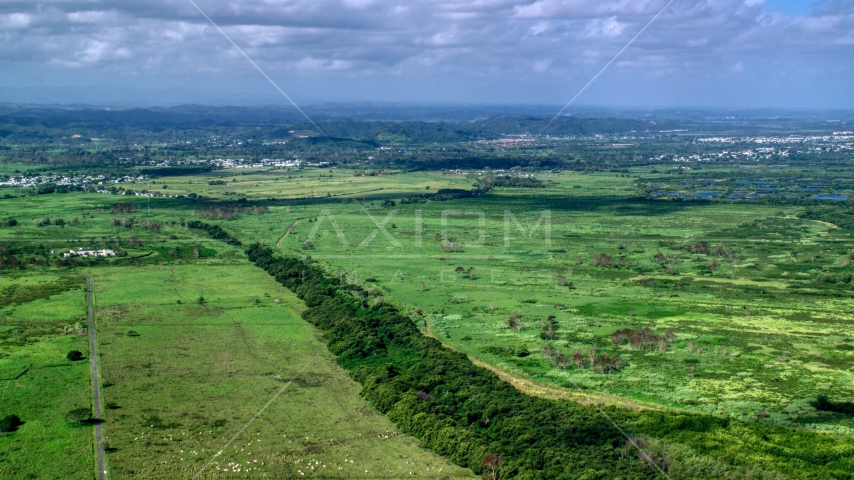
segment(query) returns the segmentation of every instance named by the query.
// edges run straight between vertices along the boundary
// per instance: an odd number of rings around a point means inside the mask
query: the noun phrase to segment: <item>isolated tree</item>
[[[583,369],[585,363],[583,355],[581,351],[577,351],[573,354],[572,361],[578,368]]]
[[[84,357],[83,353],[77,350],[71,350],[73,351],[68,352],[67,356],[66,356],[68,360],[73,361],[78,361],[84,359]]]
[[[0,433],[8,433],[16,431],[23,423],[18,416],[13,414],[14,415],[8,415],[0,419]]]
[[[495,455],[487,455],[483,458],[481,466],[484,470],[483,477],[484,480],[497,480],[498,476],[498,471],[500,467],[504,465],[505,461],[499,456]]]
[[[79,426],[86,422],[90,420],[92,416],[91,410],[87,408],[78,408],[68,412],[65,416],[65,420],[69,423],[73,423]]]
[[[543,351],[543,355],[548,359],[546,360],[552,361],[554,356],[555,356],[556,352],[555,348],[550,344],[549,344],[544,347]]]
[[[425,291],[426,289],[426,287],[423,281],[420,281],[419,284],[419,290],[421,291]]]
[[[200,305],[202,305],[206,303],[206,299],[202,296],[201,296],[197,299],[197,303]]]
[[[587,352],[589,360],[589,363],[591,366],[595,365],[595,361],[598,351],[596,347],[592,347]]]
[[[521,318],[521,314],[519,312],[515,312],[507,318],[507,323],[509,327],[514,328],[518,331],[522,330]]]

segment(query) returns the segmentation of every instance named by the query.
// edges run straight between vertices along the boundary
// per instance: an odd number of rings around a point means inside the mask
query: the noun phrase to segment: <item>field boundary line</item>
[[[518,390],[528,395],[550,400],[569,400],[585,405],[590,405],[599,403],[640,410],[655,410],[662,411],[668,408],[616,396],[598,393],[592,394],[543,384],[507,371],[467,353],[461,351],[455,347],[442,341],[433,334],[429,324],[429,320],[425,318],[425,332],[427,336],[436,340],[446,348],[458,353],[464,353],[472,363],[479,367],[487,369],[494,373],[502,380],[510,384]]]
[[[555,397],[546,396],[543,392],[548,392],[552,394],[558,393],[556,388],[543,386],[529,380],[507,373],[493,366],[480,361],[470,355],[466,354],[467,358],[475,365],[488,369],[497,375],[501,380],[509,383],[515,388],[525,394],[555,401]],[[635,437],[631,436],[610,417],[596,400],[602,397],[591,395],[578,388],[579,394],[589,400],[588,404],[596,408],[603,417],[626,438],[627,444],[634,447],[649,465],[653,467],[667,479],[671,478],[661,467],[638,443]],[[429,327],[429,320],[424,316],[426,334],[436,340],[443,346],[457,352],[464,353],[436,338]],[[527,390],[523,388],[532,385],[537,389]],[[561,399],[571,400],[569,397]]]
[[[89,337],[90,359],[92,372],[93,392],[93,404],[95,428],[95,445],[98,474],[98,480],[106,480],[106,471],[104,467],[104,453],[102,441],[103,436],[102,425],[100,400],[99,379],[98,373],[93,301],[93,288],[92,275],[87,276],[87,304],[89,331]]]
[[[293,229],[300,220],[301,219],[297,219],[288,227],[286,231],[279,239],[276,244],[276,248],[281,248],[281,244],[284,239],[291,233]]]

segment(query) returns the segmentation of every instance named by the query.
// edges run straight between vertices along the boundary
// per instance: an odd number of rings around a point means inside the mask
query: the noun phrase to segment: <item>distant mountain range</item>
[[[645,110],[622,110],[589,107],[573,109],[568,116],[552,117],[559,108],[547,106],[493,106],[407,105],[362,103],[310,105],[303,108],[329,137],[377,141],[396,137],[402,140],[439,141],[461,141],[499,138],[503,135],[552,135],[556,136],[654,132],[684,130],[694,133],[714,133],[737,129],[739,133],[790,131],[794,130],[829,131],[850,128],[854,121],[854,111],[818,112],[761,110],[725,111],[679,109]],[[288,106],[238,107],[219,107],[192,105],[171,107],[115,108],[83,106],[51,106],[0,104],[0,137],[8,140],[59,137],[73,135],[108,137],[143,135],[175,135],[188,132],[261,129],[265,136],[275,138],[293,129],[311,132],[316,130],[299,112]]]

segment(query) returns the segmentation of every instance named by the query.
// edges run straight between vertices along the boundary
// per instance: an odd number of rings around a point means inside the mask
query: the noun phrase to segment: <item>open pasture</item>
[[[186,195],[191,193],[217,199],[235,199],[244,196],[248,199],[270,199],[325,198],[334,197],[359,198],[390,194],[395,195],[435,192],[440,189],[457,188],[471,189],[472,181],[462,176],[441,176],[429,173],[407,174],[394,174],[390,171],[361,171],[329,169],[268,168],[264,169],[234,169],[215,171],[207,174],[157,178],[150,182],[138,182],[129,186],[136,190],[144,189],[168,195]]]
[[[81,351],[88,360],[88,344],[85,335],[86,309],[84,284],[81,277],[62,275],[18,275],[0,277],[0,418],[16,414],[23,423],[15,432],[0,435],[0,478],[19,478],[90,479],[95,471],[91,428],[66,422],[65,413],[78,408],[91,409],[91,375],[88,361],[72,361],[66,358],[71,350]]]
[[[853,393],[849,329],[852,311],[845,284],[829,282],[850,270],[850,234],[829,224],[796,218],[800,207],[737,203],[633,201],[634,181],[630,176],[566,174],[548,179],[549,189],[498,188],[483,196],[451,201],[408,204],[333,202],[296,206],[286,213],[274,207],[263,219],[268,232],[251,217],[225,223],[227,228],[321,261],[342,275],[378,285],[381,294],[425,315],[435,335],[452,346],[507,371],[545,383],[662,405],[752,418],[767,416],[777,421],[846,430],[851,424],[845,417],[815,411],[810,404],[821,393],[844,398]],[[613,333],[624,328],[637,332],[651,328],[650,341],[635,345]],[[601,356],[618,357],[620,364],[591,365]],[[546,238],[546,224],[551,225],[550,242]]]
[[[369,408],[358,396],[359,389],[322,346],[311,326],[300,318],[301,302],[266,274],[244,262],[231,262],[227,265],[207,264],[96,269],[95,276],[104,401],[106,405],[106,435],[109,469],[115,477],[192,478],[204,469],[201,478],[265,477],[270,478],[318,477],[337,478],[467,477],[471,474],[419,447],[414,439],[397,433],[392,423]]]
[[[469,475],[421,448],[358,398],[358,387],[335,365],[310,326],[299,318],[300,301],[244,259],[241,248],[186,227],[188,219],[217,225],[246,245],[256,241],[321,262],[329,272],[374,287],[374,295],[399,306],[444,343],[516,377],[570,391],[583,400],[712,413],[846,434],[854,428],[849,415],[816,410],[813,403],[820,394],[842,402],[854,395],[854,337],[848,334],[854,308],[850,299],[850,231],[799,217],[803,206],[732,202],[669,202],[637,199],[636,177],[623,174],[543,174],[544,188],[495,188],[483,195],[439,201],[414,197],[439,188],[469,188],[474,179],[454,173],[402,173],[390,176],[352,177],[352,172],[309,169],[302,172],[319,185],[339,181],[341,197],[324,197],[292,180],[276,180],[276,200],[247,182],[229,186],[237,194],[211,193],[212,198],[247,198],[245,203],[166,198],[147,198],[78,193],[5,200],[21,223],[0,228],[3,241],[38,248],[33,254],[78,247],[113,247],[123,255],[80,265],[95,274],[108,468],[114,474],[161,478],[194,475],[211,459],[204,476],[391,476]],[[0,276],[8,305],[1,305],[9,327],[84,317],[82,284],[66,275],[69,267],[46,265],[40,274]],[[160,178],[157,184],[219,187],[217,172],[205,176]],[[83,337],[47,336],[23,345],[3,344],[7,354]],[[83,385],[81,402],[88,402],[88,373],[83,367],[63,388]],[[241,433],[241,428],[282,388],[280,396]],[[373,194],[351,190],[350,178],[376,189]],[[86,436],[60,419],[55,427]],[[33,296],[29,292],[50,293],[50,304]],[[61,416],[66,405],[43,406]],[[26,426],[8,438],[22,438]]]

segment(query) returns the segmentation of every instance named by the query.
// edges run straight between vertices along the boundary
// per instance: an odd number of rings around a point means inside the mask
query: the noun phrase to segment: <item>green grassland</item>
[[[434,334],[454,347],[509,372],[570,389],[611,394],[664,406],[749,417],[765,411],[773,420],[845,431],[852,425],[847,417],[816,412],[809,404],[820,393],[847,398],[853,391],[850,346],[853,339],[847,332],[853,310],[847,287],[820,282],[820,277],[849,271],[850,234],[823,223],[797,219],[798,208],[741,203],[648,202],[631,200],[635,183],[629,176],[568,174],[548,180],[552,186],[546,189],[496,189],[483,197],[391,207],[339,202],[298,206],[286,213],[273,209],[262,219],[247,216],[224,226],[323,262],[341,274],[375,283],[386,297],[428,314]],[[626,366],[610,373],[554,365],[542,354],[547,345],[570,357],[575,352],[620,355]],[[610,342],[615,329],[646,327],[661,335],[671,328],[676,336],[662,348],[639,349]],[[551,212],[551,243],[546,243],[543,228],[529,238],[529,232],[545,209]],[[621,267],[593,266],[592,258],[603,253],[626,262]],[[541,339],[545,320],[553,314],[557,325],[552,339]],[[522,233],[509,219],[509,242],[505,242],[505,210],[510,212],[527,231]],[[521,329],[509,328],[505,320],[515,312],[521,313]],[[384,226],[396,242],[389,241],[374,225],[393,215]],[[459,243],[462,251],[443,251],[442,244]],[[689,251],[698,242],[709,248],[709,253]],[[454,270],[474,268],[473,279]],[[332,216],[347,240],[343,241],[331,221]],[[477,212],[482,212],[485,224],[480,228]],[[559,276],[572,285],[558,285]],[[310,240],[312,250],[301,249]],[[294,228],[282,239],[285,228]],[[713,254],[719,243],[723,252]],[[658,253],[668,261],[656,261]]]
[[[82,478],[92,474],[91,429],[71,427],[61,418],[67,410],[90,403],[89,371],[63,357],[73,347],[86,352],[85,337],[64,333],[64,327],[85,319],[84,273],[94,273],[109,471],[121,477],[168,478],[191,476],[213,458],[204,475],[214,478],[234,476],[410,476],[470,475],[420,447],[358,398],[359,388],[325,351],[313,328],[300,319],[301,302],[263,272],[247,263],[240,247],[226,245],[185,226],[190,219],[218,225],[245,245],[256,241],[321,262],[329,272],[372,287],[375,295],[396,304],[448,345],[516,377],[581,394],[588,400],[713,413],[848,435],[854,426],[850,415],[816,410],[811,403],[821,394],[840,402],[854,395],[850,232],[826,223],[799,218],[802,206],[743,202],[658,202],[636,199],[636,179],[630,175],[565,173],[542,176],[547,188],[496,188],[481,196],[444,201],[412,201],[412,197],[445,188],[472,188],[471,176],[426,172],[368,176],[327,169],[248,171],[157,178],[151,187],[169,194],[195,193],[214,199],[151,198],[129,196],[73,193],[0,200],[6,216],[18,219],[17,227],[0,226],[0,243],[57,251],[79,247],[111,247],[122,253],[116,258],[81,262],[78,267],[33,266],[0,274],[0,336],[3,340],[0,368],[9,372],[30,364],[30,371],[16,380],[0,380],[3,405],[20,404],[15,412],[27,423],[0,441],[0,468],[25,468],[37,476],[55,477],[60,468],[25,461],[37,453],[66,447],[69,465],[83,465]],[[642,346],[611,340],[616,330],[649,328],[654,341]],[[608,372],[592,368],[590,356],[620,356],[620,366]],[[284,392],[243,431],[239,430],[282,388]],[[112,213],[116,202],[138,204],[136,212]],[[38,403],[46,384],[62,391]],[[238,210],[220,220],[223,199]],[[558,361],[559,354],[570,360],[579,352],[581,363]],[[221,455],[213,457],[236,433],[241,432]]]
[[[169,478],[193,476],[210,460],[204,478],[313,476],[343,478],[471,476],[470,472],[459,468],[419,446],[417,441],[396,431],[394,425],[359,398],[359,388],[325,350],[312,327],[298,316],[302,303],[261,271],[247,263],[241,251],[181,226],[173,205],[160,200],[146,220],[162,225],[159,229],[117,226],[112,219],[139,218],[142,210],[130,215],[109,213],[114,201],[138,199],[91,194],[69,194],[6,200],[18,217],[45,215],[79,221],[41,227],[29,221],[0,231],[7,242],[57,251],[82,246],[107,246],[125,250],[125,256],[84,262],[77,269],[30,266],[25,270],[6,270],[0,278],[3,345],[0,366],[3,373],[2,414],[18,414],[26,423],[17,431],[0,438],[5,473],[50,478],[90,478],[93,471],[92,427],[70,425],[62,418],[71,408],[91,407],[91,376],[86,362],[68,362],[64,356],[70,349],[89,351],[85,336],[64,333],[65,325],[85,324],[84,274],[91,273],[94,278],[108,472],[118,477]],[[218,456],[214,457],[278,391],[280,395]],[[35,462],[35,457],[56,450],[64,451],[55,464]],[[177,212],[191,218],[191,208]]]
[[[367,198],[379,195],[397,195],[407,193],[422,193],[451,188],[471,188],[471,181],[464,176],[443,176],[429,173],[407,174],[393,174],[390,170],[381,175],[356,175],[350,170],[280,168],[268,169],[236,169],[215,171],[207,174],[160,178],[150,182],[137,182],[130,187],[137,190],[144,189],[168,195],[185,195],[193,193],[207,197],[221,199],[244,196],[253,199],[279,199],[345,197]]]
[[[80,479],[91,478],[94,467],[91,428],[68,424],[64,418],[66,412],[78,408],[91,408],[91,377],[88,361],[69,361],[66,356],[72,349],[87,353],[88,347],[85,331],[86,297],[80,277],[60,275],[28,275],[24,276],[3,276],[0,280],[0,390],[0,416],[15,414],[24,422],[16,432],[0,437],[0,478],[35,478]]]
[[[397,433],[392,423],[370,409],[358,395],[358,388],[321,345],[312,327],[298,316],[302,303],[261,271],[242,261],[223,265],[200,264],[175,267],[113,268],[96,270],[96,292],[104,392],[110,472],[118,478],[190,478],[210,462],[203,478],[229,478],[237,476],[348,478],[405,477],[472,476],[417,445],[414,439]]]

